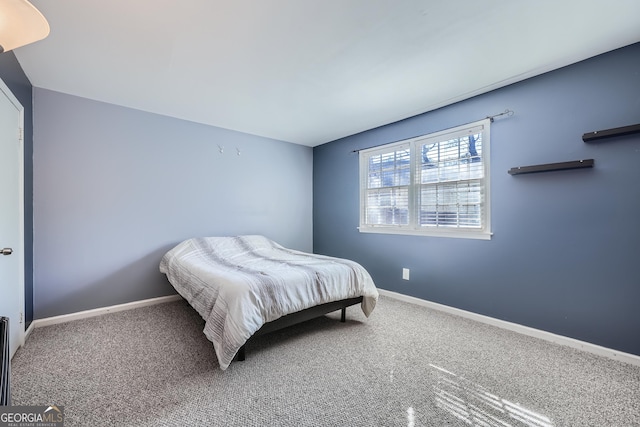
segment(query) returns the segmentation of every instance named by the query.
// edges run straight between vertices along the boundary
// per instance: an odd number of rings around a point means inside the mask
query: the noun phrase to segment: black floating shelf
[[[607,138],[612,137],[629,135],[633,134],[640,133],[640,124],[626,126],[604,130],[596,131],[583,134],[582,138],[584,142],[589,142]]]
[[[511,168],[508,173],[512,175],[546,172],[574,169],[583,168],[589,168],[594,166],[594,159],[586,159],[584,160],[580,160],[565,162],[544,164]]]

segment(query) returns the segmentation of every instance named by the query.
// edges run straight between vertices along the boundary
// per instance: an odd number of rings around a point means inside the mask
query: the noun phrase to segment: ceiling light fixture
[[[50,33],[50,27],[45,17],[27,0],[0,0],[0,53],[8,51],[45,38]]]

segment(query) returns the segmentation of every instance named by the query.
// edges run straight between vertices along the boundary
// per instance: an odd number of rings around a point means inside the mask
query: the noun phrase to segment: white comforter
[[[263,324],[277,319],[282,316],[324,303],[355,297],[363,296],[361,307],[367,318],[374,308],[378,297],[378,292],[371,277],[365,269],[357,263],[349,260],[306,253],[285,248],[263,236],[225,237],[194,238],[184,241],[165,254],[160,263],[160,271],[166,275],[173,286],[205,320],[204,333],[213,344],[221,369],[226,369],[239,349]]]

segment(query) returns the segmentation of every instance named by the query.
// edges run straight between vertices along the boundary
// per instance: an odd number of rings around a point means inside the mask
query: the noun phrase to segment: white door
[[[23,318],[24,304],[24,242],[23,203],[24,199],[23,190],[23,144],[22,139],[23,119],[23,108],[1,79],[0,82],[0,316],[9,317],[10,329],[10,351],[11,357],[24,341],[24,322]]]

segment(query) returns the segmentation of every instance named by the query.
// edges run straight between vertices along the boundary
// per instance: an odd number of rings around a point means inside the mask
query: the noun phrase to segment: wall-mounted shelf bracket
[[[532,173],[547,172],[563,170],[583,168],[594,167],[594,159],[586,159],[584,160],[579,160],[566,162],[554,163],[526,166],[511,168],[508,172],[509,174],[514,175]]]
[[[584,142],[589,142],[611,137],[622,136],[633,134],[640,133],[640,124],[633,125],[615,128],[597,131],[587,133],[583,134],[582,138]]]

